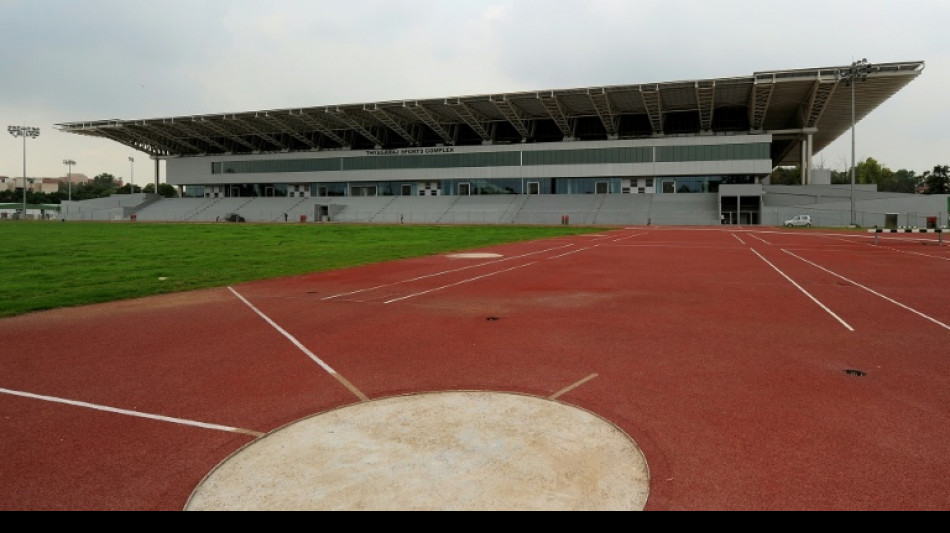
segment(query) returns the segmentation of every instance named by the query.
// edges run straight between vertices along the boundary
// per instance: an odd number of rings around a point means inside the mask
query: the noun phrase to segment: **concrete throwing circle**
[[[493,259],[505,257],[503,255],[495,253],[460,253],[462,254],[457,254],[447,255],[451,259]]]
[[[278,430],[243,448],[213,470],[190,496],[185,511],[238,510],[490,510],[644,510],[649,492],[649,472],[644,456],[635,442],[618,427],[584,410],[548,399],[505,393],[451,392],[405,396],[363,403],[308,418]]]

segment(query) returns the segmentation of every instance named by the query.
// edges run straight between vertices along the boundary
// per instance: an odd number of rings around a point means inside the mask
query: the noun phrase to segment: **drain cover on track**
[[[184,510],[644,510],[649,492],[649,472],[643,455],[636,443],[616,426],[586,411],[553,400],[513,394],[465,392],[413,395],[363,403],[311,417],[273,432],[237,452],[211,472],[193,493]]]

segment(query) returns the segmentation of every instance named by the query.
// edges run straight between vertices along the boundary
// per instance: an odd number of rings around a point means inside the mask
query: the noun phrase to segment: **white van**
[[[785,227],[812,227],[812,221],[810,215],[798,215],[784,222]]]

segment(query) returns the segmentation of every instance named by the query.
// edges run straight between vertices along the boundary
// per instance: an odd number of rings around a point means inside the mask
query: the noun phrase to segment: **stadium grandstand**
[[[467,224],[649,224],[666,225],[775,224],[807,208],[818,225],[847,225],[855,192],[831,185],[830,177],[814,170],[813,157],[865,117],[923,73],[923,61],[867,65],[858,79],[852,66],[768,71],[742,77],[480,95],[131,120],[108,120],[59,124],[60,131],[106,139],[152,156],[157,187],[161,162],[165,163],[166,182],[178,188],[180,199],[138,195],[95,205],[71,203],[64,208],[64,218],[82,220],[135,218],[139,220],[211,222],[233,214],[258,222],[462,223]],[[872,187],[860,186],[862,225],[877,225],[879,215],[872,204],[890,199]],[[801,187],[770,188],[768,177],[779,165],[803,168]],[[925,214],[929,207],[913,204],[905,212]]]

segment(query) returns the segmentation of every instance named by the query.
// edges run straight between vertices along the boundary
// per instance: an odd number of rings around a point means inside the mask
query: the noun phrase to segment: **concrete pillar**
[[[800,153],[801,157],[800,164],[800,176],[802,185],[809,185],[808,181],[807,160],[807,140],[802,139],[801,144],[801,148]]]
[[[159,191],[160,169],[160,160],[155,156],[153,159],[155,163],[154,168],[154,176],[155,192],[157,195]]]
[[[806,159],[807,169],[807,178],[806,183],[809,185],[813,183],[813,167],[814,169],[813,161],[814,139],[814,134],[809,133],[807,137],[807,155]]]

